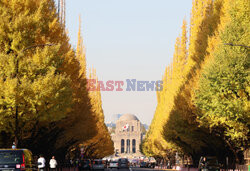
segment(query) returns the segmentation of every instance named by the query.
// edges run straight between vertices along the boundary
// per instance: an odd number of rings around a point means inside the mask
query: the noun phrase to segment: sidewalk
[[[177,166],[176,168],[175,166],[171,169],[167,169],[167,167],[165,166],[159,167],[161,166],[157,166],[156,165],[155,170],[162,170],[177,171],[198,171],[198,168],[182,168]]]
[[[155,166],[154,170],[167,170],[171,171],[172,170],[178,170],[176,169],[168,169],[167,166],[161,166],[163,167],[159,166]]]

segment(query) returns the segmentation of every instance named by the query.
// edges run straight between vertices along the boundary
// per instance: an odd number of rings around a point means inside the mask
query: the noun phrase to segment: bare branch
[[[230,43],[224,43],[224,45],[235,46],[239,46],[247,48],[250,48],[250,46],[243,45]]]
[[[38,47],[52,46],[57,45],[55,44],[39,44],[37,45],[33,45],[26,48],[21,51],[22,52],[26,51],[26,50]]]

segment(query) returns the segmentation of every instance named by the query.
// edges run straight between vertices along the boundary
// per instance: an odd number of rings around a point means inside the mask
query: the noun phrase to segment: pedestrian
[[[51,158],[49,163],[50,167],[50,169],[51,171],[55,171],[57,166],[57,162],[55,158],[55,156],[51,156],[53,157]]]
[[[74,162],[72,161],[74,160],[70,159],[70,167],[73,167]]]
[[[78,167],[79,165],[79,161],[80,161],[78,157],[75,162],[75,167]]]
[[[207,164],[206,157],[204,157],[201,163],[201,165],[202,165],[205,170],[207,166]]]
[[[42,156],[44,155],[40,155],[39,159],[38,157],[38,163],[37,161],[38,165],[38,170],[41,171],[45,171],[45,165],[46,161],[44,157]]]
[[[16,149],[16,145],[15,142],[13,142],[12,149]]]
[[[170,161],[168,161],[167,164],[167,169],[170,169]]]

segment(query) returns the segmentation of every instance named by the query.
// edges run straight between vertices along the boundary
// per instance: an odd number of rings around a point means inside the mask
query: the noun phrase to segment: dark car
[[[129,162],[127,158],[120,158],[118,161],[118,167],[119,169],[123,168],[127,168],[128,170],[129,166]]]
[[[78,166],[79,170],[91,170],[91,161],[89,160],[81,160],[79,164],[79,168]]]
[[[148,164],[148,168],[155,168],[156,163],[154,162],[149,162]]]
[[[33,166],[33,159],[31,151],[27,149],[0,149],[0,170],[8,171],[21,170],[32,170]]]
[[[199,162],[198,171],[220,171],[220,164],[218,162],[217,158],[214,156],[207,156],[205,157],[201,157]]]
[[[140,168],[147,168],[148,166],[149,165],[145,162],[140,162]]]

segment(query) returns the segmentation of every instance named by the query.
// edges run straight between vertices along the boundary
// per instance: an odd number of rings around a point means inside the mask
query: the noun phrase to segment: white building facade
[[[112,135],[112,139],[114,142],[115,152],[120,156],[132,156],[136,157],[141,156],[140,149],[140,145],[142,141],[142,127],[141,123],[135,115],[129,114],[124,114],[117,120],[115,134]]]

